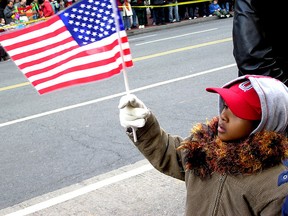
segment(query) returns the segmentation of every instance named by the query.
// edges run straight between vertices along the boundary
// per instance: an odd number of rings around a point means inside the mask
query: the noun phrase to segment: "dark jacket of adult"
[[[4,16],[6,24],[11,24],[9,23],[14,22],[14,19],[12,17],[14,8],[12,6],[12,8],[7,5],[4,10]]]
[[[234,55],[239,71],[239,76],[247,74],[256,74],[272,76],[272,77],[277,78],[288,85],[288,41],[287,43],[288,34],[286,29],[283,24],[287,22],[287,15],[288,1],[283,1],[277,0],[273,1],[265,0],[236,0],[235,3],[233,30]]]

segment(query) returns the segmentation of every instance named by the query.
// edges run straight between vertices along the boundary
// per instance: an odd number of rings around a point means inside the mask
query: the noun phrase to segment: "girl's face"
[[[0,22],[1,24],[5,24],[5,22],[4,18],[1,18]]]
[[[220,115],[218,127],[218,136],[222,141],[226,142],[240,139],[248,137],[250,134],[255,128],[255,121],[242,119],[234,115],[227,105],[225,104],[224,103],[224,108],[221,113]]]

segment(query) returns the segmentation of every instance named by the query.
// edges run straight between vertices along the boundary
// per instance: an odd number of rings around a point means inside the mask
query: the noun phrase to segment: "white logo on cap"
[[[245,81],[241,83],[240,83],[238,87],[239,87],[239,89],[243,90],[245,92],[253,88],[253,87],[250,81],[248,80],[246,81]]]

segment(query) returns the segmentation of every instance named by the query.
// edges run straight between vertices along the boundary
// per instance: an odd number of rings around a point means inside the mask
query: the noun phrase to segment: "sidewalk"
[[[190,19],[184,20],[183,20],[180,22],[168,23],[165,25],[152,25],[152,19],[148,19],[148,25],[143,29],[138,29],[138,27],[127,31],[127,35],[129,36],[136,35],[149,32],[158,31],[164,29],[168,29],[176,27],[188,25],[193,24],[200,23],[208,21],[215,20],[219,19],[219,18],[215,16],[210,16],[212,17],[204,17],[206,18],[200,17],[196,19],[188,20]],[[226,19],[230,19],[232,18],[228,18]]]

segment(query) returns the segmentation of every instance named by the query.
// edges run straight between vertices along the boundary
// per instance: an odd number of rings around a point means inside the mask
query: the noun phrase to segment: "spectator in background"
[[[188,18],[189,20],[194,19],[196,19],[198,15],[198,9],[197,4],[193,3],[192,4],[188,4],[187,7]]]
[[[206,2],[202,2],[198,3],[199,7],[198,5],[199,9],[199,14],[200,16],[205,18],[206,17],[210,15],[209,6],[210,3],[207,1]]]
[[[214,15],[220,18],[223,18],[230,17],[230,14],[224,9],[222,9],[218,3],[218,0],[213,0],[213,1],[209,6],[209,8],[210,14]]]
[[[137,5],[135,6],[139,6],[141,7],[136,7],[135,10],[137,17],[138,17],[139,29],[144,28],[147,23],[147,18],[146,7],[143,7],[147,4],[145,0],[137,0]]]
[[[123,21],[123,12],[123,8],[121,0],[117,0],[117,2],[116,0],[117,6],[119,10],[122,21]],[[123,22],[123,23],[124,23],[125,22]]]
[[[218,0],[218,4],[219,4],[221,8],[226,10],[226,12],[230,12],[230,6],[231,0]]]
[[[15,22],[15,17],[16,11],[14,9],[14,1],[12,0],[8,0],[8,2],[4,10],[4,17],[6,24],[14,24]]]
[[[169,5],[168,9],[169,13],[169,22],[171,23],[176,22],[180,22],[180,20],[178,10],[178,4],[177,0],[167,0],[168,5]]]
[[[50,2],[52,6],[53,10],[55,14],[59,12],[60,8],[60,5],[57,0],[51,0]]]
[[[19,20],[22,21],[20,20],[24,21],[28,21],[28,19],[26,15],[27,10],[30,10],[32,7],[31,6],[27,7],[26,2],[26,0],[20,0],[19,2],[15,3],[14,4],[14,8],[17,14],[19,14]]]
[[[156,25],[162,25],[160,24],[164,25],[166,24],[165,19],[164,7],[163,6],[165,2],[164,0],[152,0],[151,3],[153,5],[155,5],[155,7],[153,7],[153,13],[154,11],[153,15],[156,22]]]
[[[124,0],[123,7],[123,18],[125,30],[131,30],[131,24],[133,12],[131,7],[130,0]]]
[[[71,6],[73,4],[73,0],[64,0],[64,2],[65,8]]]
[[[137,28],[137,16],[136,9],[138,9],[133,6],[137,6],[137,0],[131,0],[130,5],[131,3],[132,13],[133,13],[132,18],[132,23],[131,28],[134,29],[132,28]]]
[[[42,17],[49,17],[55,14],[54,13],[54,12],[51,4],[49,0],[44,0],[40,5],[40,6],[42,13]]]
[[[38,0],[33,0],[30,5],[31,5],[33,14],[33,19],[37,19],[41,16],[39,14],[40,10],[38,2]]]
[[[3,27],[7,24],[6,23],[4,18],[0,18],[0,32],[6,31],[5,30]]]

